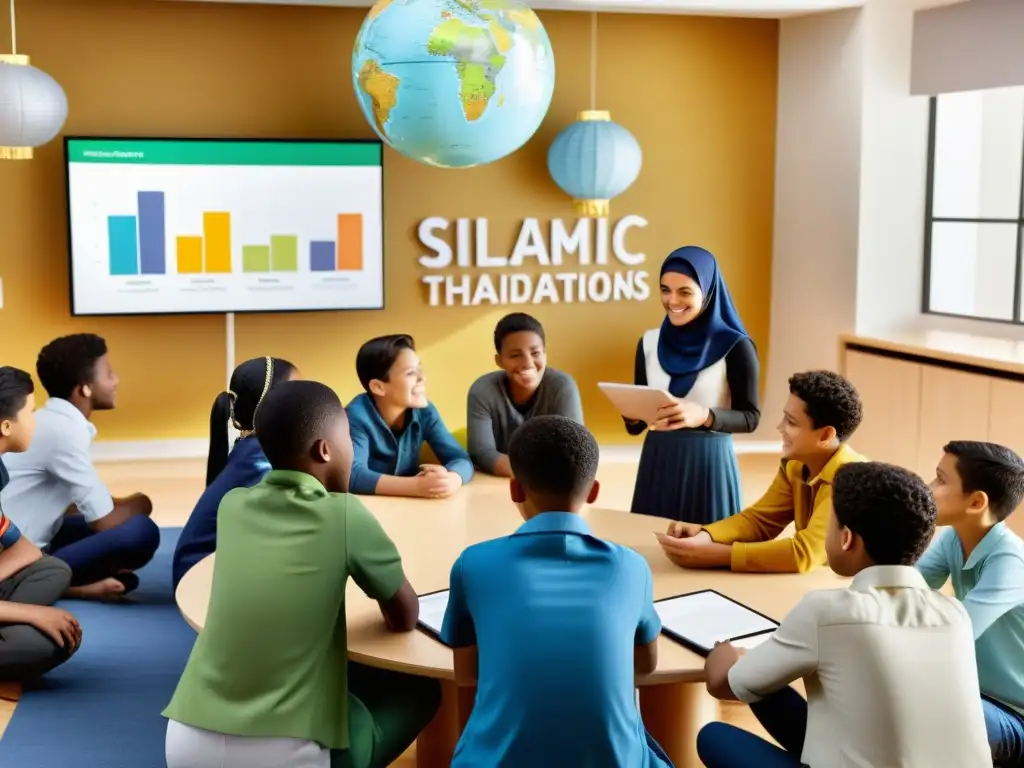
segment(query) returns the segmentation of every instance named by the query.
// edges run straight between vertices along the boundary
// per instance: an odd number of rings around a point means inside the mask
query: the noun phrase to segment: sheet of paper
[[[439,592],[419,597],[420,608],[419,621],[430,629],[439,634],[441,630],[449,598],[449,590]]]
[[[776,623],[757,614],[744,606],[727,599],[714,592],[700,592],[656,602],[655,607],[664,627],[705,649],[712,649],[715,643],[727,641],[756,632],[772,631],[778,627]],[[751,643],[761,642],[769,636],[765,635],[756,639],[750,638]],[[736,644],[749,648],[748,641],[740,641]]]

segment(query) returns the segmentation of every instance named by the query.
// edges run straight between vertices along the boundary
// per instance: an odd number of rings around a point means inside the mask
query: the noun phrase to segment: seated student
[[[846,379],[832,371],[812,371],[796,374],[789,379],[789,396],[778,429],[782,436],[782,461],[773,483],[757,502],[737,514],[706,526],[677,522],[669,524],[667,535],[657,535],[667,557],[678,565],[689,568],[730,568],[734,571],[757,572],[808,572],[825,563],[824,540],[832,494],[833,476],[845,464],[866,460],[848,445],[847,441],[861,423],[862,407],[858,393]],[[790,538],[777,538],[791,522],[795,525],[795,535]]]
[[[770,638],[745,653],[728,642],[716,646],[706,660],[707,689],[716,699],[744,701],[781,748],[741,729],[720,722],[705,726],[698,735],[697,752],[706,768],[863,766],[917,768],[980,768],[991,765],[978,691],[972,633],[968,614],[954,599],[930,590],[913,566],[934,534],[936,507],[927,488],[917,475],[890,465],[870,462],[845,465],[836,473],[826,538],[827,562],[839,576],[854,577],[848,589],[812,590],[790,611]],[[802,677],[809,697],[806,701],[789,684]]]
[[[37,429],[29,450],[11,457],[8,463],[11,479],[1,498],[9,516],[36,546],[66,562],[73,572],[67,596],[85,598],[117,597],[134,589],[139,583],[134,572],[150,561],[159,546],[160,530],[150,518],[153,506],[149,498],[140,493],[115,500],[96,472],[89,449],[97,431],[89,419],[94,411],[115,408],[118,378],[112,369],[104,339],[92,334],[76,334],[55,339],[42,349],[37,360],[37,374],[50,399],[36,413]]]
[[[0,508],[0,681],[25,681],[39,677],[65,661],[79,648],[82,635],[80,624],[69,612],[52,606],[70,584],[71,570],[64,562],[47,555],[21,534]],[[25,451],[31,442],[35,426],[34,384],[29,373],[4,365],[0,370],[0,454]],[[9,482],[7,470],[0,458],[0,490]]]
[[[489,473],[504,477],[511,477],[507,452],[511,434],[529,418],[547,415],[562,415],[583,424],[583,415],[579,390],[573,377],[547,366],[544,329],[538,320],[525,313],[513,313],[501,318],[494,331],[495,361],[500,370],[485,374],[472,383],[468,395],[467,437],[469,453],[476,466]]]
[[[347,662],[345,587],[349,578],[379,603],[385,623],[394,632],[412,631],[418,619],[419,600],[406,578],[399,553],[376,519],[348,490],[353,450],[342,404],[331,388],[313,381],[287,381],[270,390],[255,416],[256,435],[273,469],[256,487],[230,490],[220,505],[218,550],[208,615],[165,716],[169,718],[166,741],[167,768],[383,768],[400,756],[432,718],[440,702],[440,688],[436,680],[413,677]]]
[[[929,586],[938,589],[952,576],[953,590],[971,618],[985,723],[994,762],[1000,766],[1024,766],[1024,542],[1003,523],[1024,499],[1024,461],[1010,449],[989,442],[955,441],[946,445],[931,486],[938,510],[937,524],[950,527],[941,531],[917,565]]]
[[[281,382],[298,378],[298,370],[289,362],[278,358],[263,357],[245,361],[232,372],[229,391],[219,394],[213,404],[210,421],[210,444],[207,463],[206,487],[180,534],[172,560],[172,579],[175,590],[183,576],[198,562],[216,550],[217,512],[221,500],[228,491],[240,487],[250,487],[258,483],[271,469],[255,436],[253,420],[257,408],[270,389]],[[234,445],[229,451],[228,423],[240,432]]]
[[[635,700],[634,674],[645,675],[655,670],[660,622],[652,602],[652,575],[646,560],[631,549],[598,539],[578,512],[597,497],[598,446],[592,435],[579,423],[561,416],[543,416],[528,420],[513,436],[508,450],[512,469],[511,495],[526,522],[512,535],[474,545],[464,551],[451,570],[449,600],[442,630],[443,641],[454,648],[457,680],[478,683],[474,707],[455,752],[451,766],[591,766],[670,767],[672,763],[644,728]]]
[[[353,399],[347,407],[354,453],[351,486],[352,493],[432,498],[448,497],[471,480],[474,472],[470,457],[447,429],[437,410],[426,398],[426,379],[411,336],[401,334],[375,338],[364,343],[357,353],[357,375],[366,392]],[[425,442],[431,448],[441,465],[421,464],[420,453]]]

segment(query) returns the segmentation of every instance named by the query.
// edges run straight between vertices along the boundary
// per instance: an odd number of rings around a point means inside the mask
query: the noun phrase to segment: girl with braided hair
[[[173,558],[173,580],[175,588],[188,570],[216,549],[217,511],[223,496],[232,489],[257,485],[271,468],[255,436],[254,417],[257,409],[269,391],[279,383],[299,378],[299,372],[291,362],[277,358],[263,357],[248,360],[236,367],[231,377],[228,390],[217,395],[211,411],[209,452],[207,462],[206,489],[199,499],[180,535]],[[233,448],[230,444],[229,425],[239,432]]]

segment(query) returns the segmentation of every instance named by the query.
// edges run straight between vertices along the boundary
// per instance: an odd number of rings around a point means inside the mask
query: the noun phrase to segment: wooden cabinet
[[[915,469],[918,457],[918,443],[920,400],[922,366],[873,354],[850,350],[845,355],[845,375],[858,390],[864,407],[862,423],[850,442],[855,449],[872,459]]]
[[[976,440],[998,442],[1024,456],[1024,372],[1013,372],[995,366],[989,371],[975,364],[968,365],[941,359],[930,360],[921,349],[903,353],[893,350],[891,346],[874,349],[862,343],[847,343],[841,348],[842,372],[859,390],[864,406],[863,424],[850,442],[855,448],[870,458],[903,466],[930,480],[945,444],[952,440]]]
[[[992,377],[922,364],[920,407],[918,418],[919,434],[917,459],[912,468],[928,480],[934,476],[934,469],[942,455],[942,447],[952,440],[989,440]]]

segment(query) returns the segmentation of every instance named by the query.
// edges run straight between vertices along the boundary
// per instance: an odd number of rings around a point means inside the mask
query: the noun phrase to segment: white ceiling
[[[530,7],[539,10],[597,11],[610,12],[718,15],[776,18],[862,6],[865,0],[528,0]],[[368,7],[373,4],[372,0],[192,0],[200,2],[222,2],[260,4],[350,7]]]

